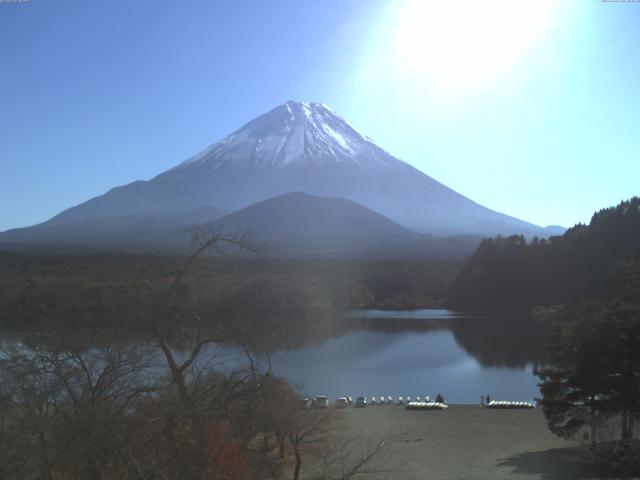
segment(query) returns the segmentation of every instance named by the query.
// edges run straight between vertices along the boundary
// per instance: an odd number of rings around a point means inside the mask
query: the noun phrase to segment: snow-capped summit
[[[197,218],[203,221],[202,212],[233,212],[255,203],[292,192],[300,192],[321,197],[334,197],[354,201],[406,227],[428,233],[493,235],[515,233],[546,236],[545,229],[488,209],[472,201],[383,150],[323,104],[313,103],[287,102],[260,116],[186,161],[148,181],[138,181],[115,188],[78,206],[67,209],[46,223],[52,225],[102,221],[107,218],[134,217],[148,217]]]
[[[210,171],[223,167],[258,169],[285,166],[292,163],[313,164],[348,162],[364,166],[384,166],[398,161],[356,130],[324,104],[288,101],[251,121],[239,129],[178,166],[174,170],[199,165]]]

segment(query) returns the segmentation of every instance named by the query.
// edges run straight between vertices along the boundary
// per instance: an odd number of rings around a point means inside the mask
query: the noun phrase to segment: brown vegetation
[[[251,248],[243,238],[226,238],[215,233],[199,238],[192,255],[182,259],[165,259],[159,271],[137,258],[133,268],[121,259],[97,264],[110,275],[96,276],[96,265],[86,271],[76,264],[76,277],[59,282],[41,270],[40,277],[14,261],[24,278],[10,307],[26,307],[44,334],[0,353],[0,479],[178,479],[183,480],[280,478],[290,474],[299,479],[303,457],[331,458],[348,447],[338,448],[339,431],[330,410],[298,410],[298,396],[285,380],[274,377],[268,366],[269,349],[257,349],[266,330],[255,322],[261,310],[253,311],[251,305],[241,303],[242,321],[235,321],[235,306],[219,310],[216,323],[204,316],[201,296],[203,281],[193,273],[203,266],[197,261],[208,249],[229,245],[233,248]],[[349,455],[344,472],[324,469],[322,478],[346,479],[362,469],[372,455],[361,458]],[[122,328],[135,328],[142,335],[118,342],[114,340]],[[289,456],[293,456],[297,466],[290,473]],[[43,280],[52,282],[43,290]]]

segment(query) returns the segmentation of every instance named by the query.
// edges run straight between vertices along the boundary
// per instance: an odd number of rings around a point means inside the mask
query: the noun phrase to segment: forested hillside
[[[552,237],[548,240],[535,238],[528,242],[521,236],[500,237],[483,240],[477,250],[467,261],[454,281],[449,296],[449,304],[456,308],[491,310],[507,310],[531,308],[536,305],[552,305],[556,304],[575,305],[588,298],[604,296],[615,269],[625,262],[626,257],[640,250],[640,197],[635,197],[614,207],[604,209],[594,214],[588,225],[579,224],[570,229],[562,236]]]
[[[198,259],[184,288],[198,297],[199,314],[208,319],[233,318],[235,323],[254,314],[267,323],[267,319],[276,316],[300,323],[305,313],[319,311],[332,312],[353,308],[410,309],[444,305],[446,293],[460,266],[456,261],[358,260],[310,260],[228,259],[213,257]],[[105,299],[112,286],[145,278],[164,279],[172,278],[185,261],[184,257],[143,255],[23,255],[0,252],[0,328],[41,329],[54,308],[60,316],[76,319],[89,327],[94,321],[110,319],[111,303]]]

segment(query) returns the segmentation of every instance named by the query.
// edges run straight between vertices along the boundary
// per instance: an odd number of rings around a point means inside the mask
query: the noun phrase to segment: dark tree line
[[[608,283],[617,263],[640,247],[640,197],[635,197],[614,207],[604,209],[594,214],[589,225],[578,224],[561,236],[553,237],[547,240],[535,238],[530,241],[521,236],[501,237],[483,240],[474,254],[469,258],[452,284],[449,294],[449,304],[457,308],[489,310],[504,310],[529,309],[536,305],[551,305],[562,304],[574,306],[589,298],[601,298],[606,295]]]
[[[606,299],[588,302],[575,320],[555,323],[549,342],[551,365],[537,371],[541,381],[542,405],[550,430],[561,437],[574,437],[581,432],[585,433],[592,446],[589,456],[609,475],[640,475],[640,254],[620,261],[612,277],[610,291]]]
[[[351,308],[417,308],[445,304],[447,290],[459,267],[456,262],[306,259],[292,260],[268,260],[257,257],[233,259],[218,256],[199,259],[192,267],[191,275],[184,281],[193,292],[197,292],[199,312],[206,317],[225,318],[238,322],[259,313],[263,323],[288,321],[290,327],[318,322],[317,316]],[[132,279],[171,277],[180,269],[184,260],[182,256],[126,255],[26,255],[0,252],[0,328],[26,330],[47,328],[50,318],[39,307],[46,304],[61,316],[81,318],[84,325],[96,324],[108,319],[117,322],[105,298],[108,286]]]

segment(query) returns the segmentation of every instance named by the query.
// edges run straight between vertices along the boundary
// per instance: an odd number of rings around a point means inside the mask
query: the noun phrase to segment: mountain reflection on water
[[[334,317],[331,322],[324,322],[314,329],[307,328],[288,332],[279,349],[273,344],[271,362],[275,372],[285,377],[311,395],[325,394],[331,397],[346,395],[408,395],[415,396],[434,395],[441,391],[450,402],[469,403],[478,402],[481,394],[488,394],[497,399],[530,400],[539,395],[536,378],[532,372],[535,365],[544,363],[545,327],[528,319],[513,317],[498,317],[464,314],[439,309],[404,312],[357,311]]]
[[[414,333],[423,335],[438,332],[451,332],[456,343],[483,366],[521,368],[531,364],[537,365],[546,362],[545,346],[548,330],[547,326],[527,318],[516,316],[493,316],[456,312],[443,309],[425,309],[411,311],[355,310],[333,318],[327,322],[322,322],[313,328],[307,327],[293,330],[285,337],[278,337],[270,347],[270,351],[281,350],[298,350],[320,345],[330,339],[336,339],[358,331],[378,332],[390,335],[398,335]]]
[[[546,327],[527,318],[465,314],[441,309],[410,311],[354,311],[341,314],[325,314],[285,324],[299,327],[261,331],[260,341],[251,348],[263,359],[267,358],[275,374],[286,378],[303,392],[311,395],[324,394],[333,398],[346,395],[389,396],[421,396],[442,393],[448,401],[456,403],[476,403],[483,394],[489,394],[495,399],[530,400],[539,395],[536,378],[532,372],[535,366],[545,362],[544,347],[546,336]],[[103,332],[80,339],[85,349],[113,344],[139,344],[149,340],[143,332],[120,331],[105,338]],[[246,361],[244,351],[229,345],[212,345],[203,361],[215,352],[221,369]],[[55,338],[0,334],[1,347],[56,342]],[[158,372],[164,368],[160,353],[152,347],[149,354],[157,357]],[[180,357],[188,354],[177,341],[172,347]]]

